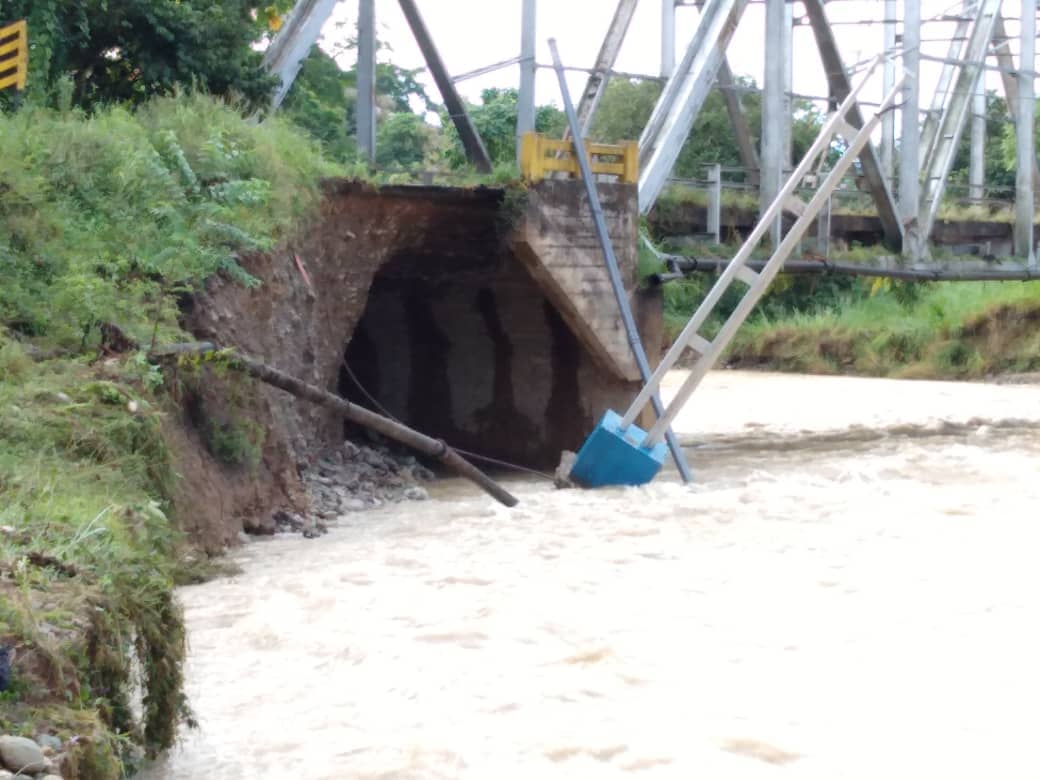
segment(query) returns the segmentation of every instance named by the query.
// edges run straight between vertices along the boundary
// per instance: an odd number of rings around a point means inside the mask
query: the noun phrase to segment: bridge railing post
[[[712,235],[715,244],[721,244],[721,218],[722,196],[722,185],[721,164],[716,163],[707,167],[707,179],[709,184],[707,214],[706,219],[706,232]]]

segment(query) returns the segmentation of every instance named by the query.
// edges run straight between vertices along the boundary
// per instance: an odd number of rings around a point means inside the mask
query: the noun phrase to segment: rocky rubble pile
[[[58,771],[64,757],[62,752],[63,742],[58,738],[47,734],[38,736],[35,740],[29,738],[6,735],[0,737],[0,780],[11,778],[36,778],[36,780],[63,780]]]
[[[343,445],[326,452],[301,473],[310,497],[311,517],[307,518],[284,512],[277,513],[274,518],[280,531],[299,531],[309,537],[322,534],[329,523],[349,522],[351,514],[393,502],[428,500],[429,494],[421,484],[435,479],[433,472],[420,464],[413,455],[395,453],[383,446],[359,445],[346,440]]]

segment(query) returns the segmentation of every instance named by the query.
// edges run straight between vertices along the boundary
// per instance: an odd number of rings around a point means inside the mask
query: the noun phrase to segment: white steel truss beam
[[[971,24],[961,63],[955,70],[952,90],[936,127],[935,141],[926,154],[922,166],[921,197],[918,212],[918,228],[921,239],[926,240],[930,235],[963,130],[970,112],[974,92],[981,74],[1001,5],[1001,0],[980,0],[975,17]]]
[[[639,208],[644,215],[650,211],[669,176],[681,149],[710,90],[714,84],[727,46],[749,0],[707,0],[694,35],[680,64],[666,85],[640,140],[640,155]]]
[[[291,87],[299,71],[302,62],[318,39],[325,23],[331,15],[338,0],[299,0],[270,44],[263,57],[263,65],[281,80],[272,97],[270,111],[277,111]]]

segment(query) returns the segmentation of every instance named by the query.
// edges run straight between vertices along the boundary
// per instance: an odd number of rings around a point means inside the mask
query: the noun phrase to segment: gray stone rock
[[[62,776],[51,774],[43,776],[41,780],[63,780]]]
[[[416,479],[422,481],[433,481],[435,478],[435,474],[430,470],[422,466],[416,466],[413,470],[413,474]]]
[[[426,489],[418,486],[413,486],[406,489],[403,494],[406,499],[414,501],[424,501],[429,499],[429,495]]]
[[[342,449],[343,457],[347,460],[353,460],[357,458],[361,451],[359,447],[350,441],[344,441]]]
[[[0,780],[8,780],[14,777],[14,774],[5,769],[0,768]]]
[[[5,767],[13,772],[21,772],[25,774],[34,774],[46,771],[50,768],[50,764],[37,744],[32,740],[24,737],[2,736],[0,740],[0,761]]]
[[[342,504],[342,509],[349,512],[364,511],[367,507],[366,501],[356,498],[348,498]]]

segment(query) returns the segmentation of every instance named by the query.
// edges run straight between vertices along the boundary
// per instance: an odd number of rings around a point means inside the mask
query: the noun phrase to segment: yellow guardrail
[[[568,173],[580,178],[580,167],[571,141],[549,138],[539,133],[530,132],[523,135],[521,146],[521,172],[524,179],[531,182],[543,180],[549,173],[559,171]],[[621,182],[638,183],[638,145],[635,141],[617,145],[594,143],[585,143],[592,173],[617,176]]]
[[[28,52],[27,25],[26,20],[22,20],[0,28],[0,89],[11,87],[21,90],[25,89],[28,69]]]

